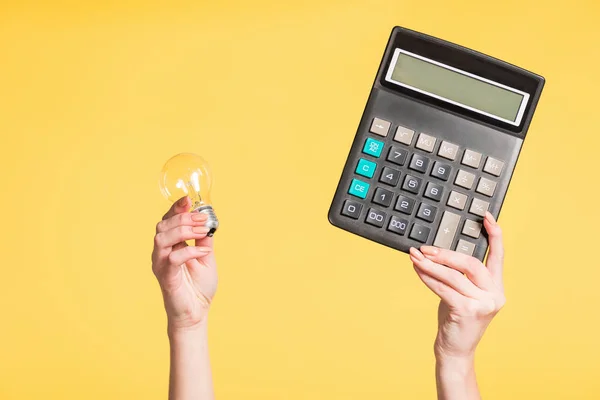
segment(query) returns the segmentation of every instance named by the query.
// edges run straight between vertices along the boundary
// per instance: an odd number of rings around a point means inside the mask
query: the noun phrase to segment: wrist
[[[475,375],[474,359],[474,355],[461,356],[441,355],[436,354],[436,373],[439,379],[448,382],[452,382],[456,383],[460,382],[464,382],[471,379]]]
[[[168,320],[167,333],[171,341],[176,340],[185,340],[188,338],[194,339],[201,338],[207,336],[208,326],[208,322],[206,318],[203,319],[193,324],[182,324],[174,321]]]

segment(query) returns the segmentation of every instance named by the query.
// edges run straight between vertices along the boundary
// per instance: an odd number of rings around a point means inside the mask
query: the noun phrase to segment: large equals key
[[[437,247],[446,249],[450,249],[452,243],[456,233],[461,218],[460,215],[447,211],[445,211],[441,220],[433,245]]]

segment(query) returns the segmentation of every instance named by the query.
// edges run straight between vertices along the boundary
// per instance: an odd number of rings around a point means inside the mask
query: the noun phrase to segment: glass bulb
[[[181,153],[169,159],[163,167],[160,176],[159,184],[161,192],[165,198],[172,203],[187,195],[192,201],[191,211],[196,212],[203,212],[209,215],[209,219],[206,226],[210,228],[209,237],[215,232],[218,226],[218,221],[212,207],[210,198],[211,180],[210,169],[206,161],[198,155],[190,153]]]

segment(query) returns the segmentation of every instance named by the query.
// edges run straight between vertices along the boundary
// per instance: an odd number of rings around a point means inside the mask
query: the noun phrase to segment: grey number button
[[[406,231],[408,225],[408,221],[406,219],[400,218],[396,216],[392,216],[388,225],[387,230],[395,233],[400,235],[404,235]]]
[[[425,173],[429,164],[429,160],[428,158],[418,154],[413,154],[409,166],[410,169],[415,170],[422,173]]]
[[[345,200],[342,210],[341,214],[345,216],[347,216],[354,219],[358,219],[359,218],[362,207],[363,206],[359,203],[354,201],[349,200]]]
[[[420,189],[421,183],[422,182],[420,178],[417,178],[410,175],[406,175],[402,187],[402,189],[415,194],[418,194]]]
[[[415,200],[405,196],[401,195],[399,195],[396,203],[394,209],[403,213],[410,215],[412,212],[415,204]]]
[[[468,256],[472,256],[473,252],[474,252],[475,246],[474,244],[468,241],[461,239],[457,242],[456,252],[468,255]]]
[[[431,172],[431,176],[433,176],[444,181],[446,181],[449,179],[452,169],[450,165],[444,164],[436,161],[433,167]]]
[[[384,167],[381,174],[379,181],[387,184],[393,186],[395,186],[398,182],[400,175],[400,171],[388,167]]]
[[[437,208],[428,204],[424,203],[423,202],[420,206],[416,215],[416,217],[424,220],[428,222],[432,222],[434,221],[437,210]]]
[[[475,198],[473,198],[469,212],[476,215],[483,217],[485,216],[485,214],[489,207],[489,203],[485,201]]]
[[[471,173],[464,170],[459,170],[454,183],[457,185],[467,189],[471,189],[473,185],[475,179],[475,175]]]
[[[436,201],[441,201],[442,196],[444,190],[442,186],[434,183],[432,182],[428,182],[424,193],[424,196],[428,198],[432,199]]]
[[[402,126],[398,126],[393,140],[406,145],[411,145],[414,135],[415,131]]]
[[[390,206],[393,197],[393,193],[391,191],[378,187],[376,190],[372,199],[372,202],[383,206],[386,207]]]
[[[368,211],[365,222],[369,224],[373,225],[377,227],[382,227],[384,223],[385,217],[386,219],[386,214],[378,210],[371,208]]]
[[[482,224],[478,222],[471,220],[467,219],[465,222],[462,230],[462,234],[469,236],[473,238],[478,238],[480,234],[482,228]]]
[[[461,192],[452,191],[448,199],[447,204],[449,206],[455,208],[459,210],[464,210],[466,203],[467,199],[467,195],[460,193]]]
[[[395,164],[403,166],[405,162],[408,154],[407,150],[398,146],[392,146],[389,151],[387,158],[387,160]]]
[[[373,120],[370,128],[370,132],[384,137],[387,136],[391,123],[388,121],[383,120],[379,118],[374,118]]]
[[[496,182],[483,177],[481,177],[476,188],[476,192],[483,194],[490,197],[494,194],[496,186]]]
[[[503,162],[493,158],[489,157],[488,157],[484,166],[483,171],[491,174],[495,176],[500,176],[501,173],[503,168],[504,164]]]
[[[431,153],[432,152],[436,142],[436,138],[426,134],[422,133],[421,133],[415,146],[415,147],[420,149]]]
[[[477,169],[479,167],[481,160],[482,156],[481,153],[480,153],[467,149],[464,154],[461,163],[463,164]]]
[[[455,160],[456,157],[458,152],[458,145],[449,142],[443,141],[442,142],[438,151],[438,155],[447,159],[451,160]]]

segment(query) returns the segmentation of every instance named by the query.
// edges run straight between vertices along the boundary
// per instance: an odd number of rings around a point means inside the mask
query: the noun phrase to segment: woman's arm
[[[168,322],[167,330],[170,343],[170,367],[169,400],[213,400],[214,396],[207,341],[208,312],[217,287],[216,263],[213,250],[213,237],[206,237],[209,230],[205,225],[207,218],[206,214],[189,212],[191,205],[189,198],[185,197],[174,204],[157,226],[152,257],[153,264],[152,268],[161,288]],[[194,246],[186,245],[187,240],[194,240]]]
[[[190,399],[206,400],[214,398],[211,370],[210,368],[207,338],[207,323],[205,321],[193,329],[185,329],[173,330],[169,329],[170,351],[170,368],[169,399],[185,400]]]
[[[439,400],[480,400],[474,367],[475,350],[486,329],[494,317],[505,304],[505,300],[502,276],[504,254],[501,229],[491,214],[487,213],[483,224],[489,236],[489,252],[486,266],[475,258],[452,251],[424,245],[420,250],[412,248],[410,254],[415,270],[421,279],[441,300],[438,311],[438,332],[434,347],[436,359],[436,375],[438,396]]]

